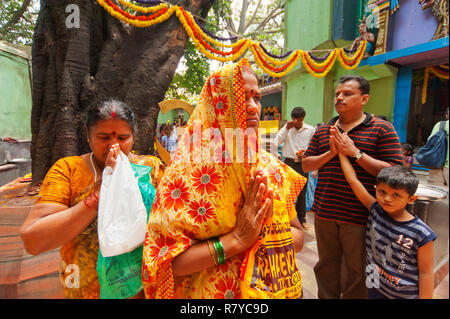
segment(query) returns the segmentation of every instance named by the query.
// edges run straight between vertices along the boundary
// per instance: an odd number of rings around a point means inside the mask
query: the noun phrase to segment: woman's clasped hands
[[[257,240],[262,228],[265,218],[271,218],[273,214],[273,190],[268,187],[267,176],[263,176],[262,170],[254,169],[249,180],[248,189],[245,196],[242,207],[237,216],[236,225],[234,230],[234,234],[245,250],[251,247]]]

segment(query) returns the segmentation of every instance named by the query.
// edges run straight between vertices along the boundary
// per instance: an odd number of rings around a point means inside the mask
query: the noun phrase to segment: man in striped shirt
[[[315,229],[319,260],[314,269],[318,286],[318,298],[367,298],[367,288],[365,284],[365,233],[368,216],[368,210],[359,201],[346,181],[341,168],[337,152],[341,152],[349,157],[359,179],[367,190],[373,195],[376,176],[381,169],[396,164],[401,165],[402,155],[398,136],[394,128],[389,122],[374,117],[362,111],[364,106],[368,101],[370,86],[366,79],[359,76],[347,76],[340,77],[335,96],[335,108],[339,115],[317,129],[304,156],[302,169],[306,172],[318,170],[319,174],[312,211],[315,215]],[[330,148],[330,126],[335,126],[342,132],[348,133]]]

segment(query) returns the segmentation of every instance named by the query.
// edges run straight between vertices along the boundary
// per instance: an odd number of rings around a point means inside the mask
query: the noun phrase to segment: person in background
[[[372,196],[365,188],[359,180],[352,165],[347,157],[339,152],[339,157],[342,169],[346,179],[356,196],[370,212],[367,225],[366,236],[366,284],[369,283],[368,299],[429,299],[433,298],[434,282],[434,272],[433,268],[434,254],[434,241],[438,236],[423,222],[416,216],[411,215],[406,209],[407,205],[413,203],[417,197],[415,193],[419,183],[417,176],[410,170],[398,165],[382,169],[376,178],[376,197]],[[333,134],[341,134],[336,130]]]
[[[166,149],[168,148],[168,143],[167,128],[167,123],[166,125],[165,123],[160,126],[160,141],[162,146]]]
[[[436,185],[449,187],[449,107],[445,111],[445,129],[447,137],[447,144],[446,159],[443,168],[432,168],[429,170],[428,181],[430,184],[434,184]],[[439,130],[440,122],[439,120],[434,126],[428,138],[432,136]]]
[[[308,172],[308,179],[306,197],[306,211],[311,210],[312,207],[314,202],[314,195],[318,180],[318,170],[313,170],[315,171]],[[317,124],[316,123],[315,130],[316,130],[322,125],[323,125],[327,124],[322,122]]]
[[[315,131],[314,127],[304,122],[306,113],[303,107],[295,107],[291,112],[291,121],[281,128],[276,137],[274,143],[276,147],[284,143],[282,149],[282,154],[285,159],[285,163],[295,170],[298,173],[307,178],[308,174],[303,171],[302,166],[302,162],[303,154],[306,150]],[[306,195],[307,187],[303,188],[296,201],[296,210],[302,227],[306,230],[310,228],[306,221]]]
[[[33,206],[21,229],[21,235],[27,252],[33,255],[38,255],[59,248],[62,261],[60,276],[66,298],[77,299],[100,299],[100,285],[96,268],[99,251],[99,246],[97,228],[97,214],[102,174],[105,167],[113,167],[119,149],[128,157],[131,163],[152,167],[150,179],[155,189],[164,174],[164,166],[158,158],[151,156],[140,156],[131,153],[135,134],[135,120],[133,112],[125,103],[114,100],[110,100],[94,107],[89,110],[87,115],[86,128],[89,146],[92,152],[77,156],[72,156],[59,159],[49,170],[44,180],[37,200]],[[74,264],[79,270],[79,281],[73,284],[79,287],[70,287],[67,283],[73,273]],[[143,297],[142,291],[134,297]]]
[[[410,144],[406,143],[401,144],[401,145],[403,160],[402,162],[403,166],[409,169],[411,169],[414,161],[413,154],[414,149],[413,148]]]
[[[168,135],[167,144],[167,149],[172,157],[176,149],[178,143],[178,139],[177,128],[174,124],[169,124],[167,127],[167,137]]]
[[[391,123],[375,118],[364,112],[363,108],[369,100],[370,84],[364,77],[351,75],[345,75],[339,79],[335,92],[335,109],[339,115],[330,120],[328,124],[320,126],[316,131],[303,158],[303,170],[306,172],[318,170],[319,177],[314,196],[314,204],[311,210],[314,214],[314,223],[319,259],[314,268],[318,289],[318,298],[367,298],[367,288],[365,284],[365,232],[368,216],[368,211],[355,196],[343,175],[337,155],[338,151],[350,157],[358,177],[368,192],[374,194],[375,179],[381,169],[393,165],[402,163],[400,143],[396,132]],[[330,138],[333,129],[348,133],[331,145]]]

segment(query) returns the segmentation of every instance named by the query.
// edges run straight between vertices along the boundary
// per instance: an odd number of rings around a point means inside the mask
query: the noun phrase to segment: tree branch
[[[253,22],[255,18],[261,4],[262,0],[259,0],[256,8],[254,12],[252,17],[251,18],[248,23],[245,24],[245,28],[243,29],[245,29],[244,33],[247,29],[249,25],[250,26]]]
[[[6,32],[7,31],[20,20],[27,9],[31,2],[31,0],[24,0],[21,7],[14,13],[12,17],[2,28],[3,29],[2,33]]]
[[[249,4],[249,1],[247,0],[242,0],[242,7],[240,15],[240,19],[238,31],[239,34],[244,34],[245,30],[245,19]]]
[[[282,7],[279,6],[275,8],[271,11],[271,12],[258,26],[255,30],[254,32],[256,32],[264,28],[265,25],[272,19],[273,19],[282,13],[282,10],[275,12]]]

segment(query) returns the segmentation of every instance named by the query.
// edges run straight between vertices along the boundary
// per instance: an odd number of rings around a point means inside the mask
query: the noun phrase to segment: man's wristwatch
[[[353,156],[357,162],[361,157],[362,157],[364,153],[362,152],[358,149],[354,156]]]

